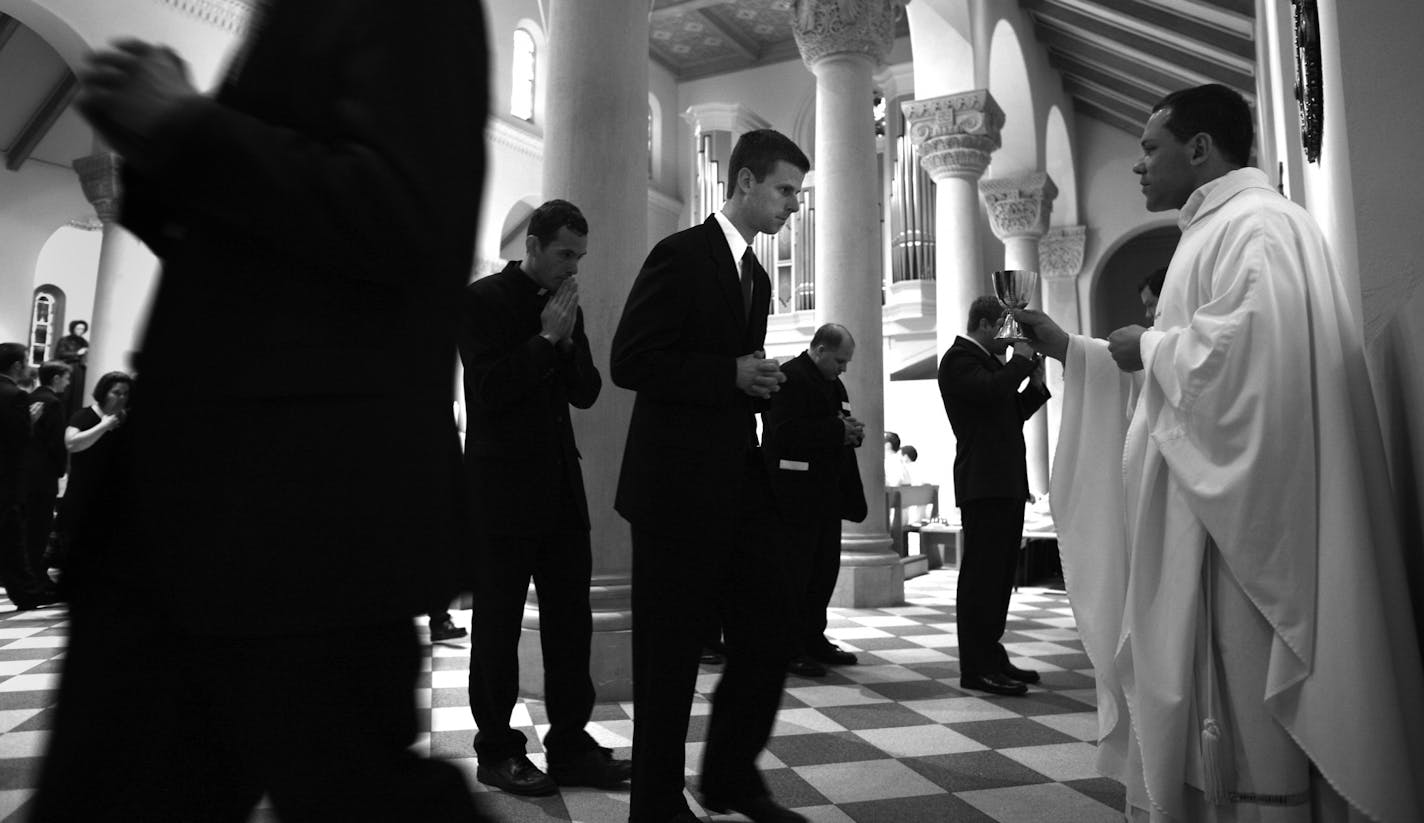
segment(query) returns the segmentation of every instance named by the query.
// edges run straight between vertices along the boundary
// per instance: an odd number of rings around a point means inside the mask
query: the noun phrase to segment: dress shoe
[[[1012,680],[1027,684],[1035,684],[1040,682],[1041,678],[1039,672],[1033,670],[1023,669],[1006,662],[1001,669],[1001,673]]]
[[[704,648],[699,659],[699,663],[705,665],[720,665],[725,662],[725,658],[723,654],[710,648]]]
[[[804,655],[795,657],[788,663],[787,668],[788,673],[809,678],[816,678],[825,677],[828,673],[827,669],[819,663]]]
[[[438,642],[463,638],[467,635],[467,630],[454,624],[448,617],[442,621],[430,623],[430,638],[432,642]]]
[[[1027,686],[1022,683],[1012,680],[1000,673],[991,673],[983,675],[962,675],[960,682],[960,688],[977,690],[1005,696],[1020,696],[1027,693]]]
[[[846,651],[832,644],[826,644],[825,646],[815,647],[808,652],[808,656],[814,660],[826,665],[855,665],[858,661],[856,655]]]
[[[615,788],[632,778],[632,761],[613,758],[611,749],[600,747],[582,752],[570,759],[550,760],[548,774],[558,786],[584,786],[605,789]]]
[[[807,823],[807,817],[776,804],[768,795],[740,800],[719,801],[707,798],[703,804],[707,810],[717,814],[736,812],[745,816],[754,823]]]
[[[483,765],[478,766],[476,776],[481,783],[498,788],[513,794],[527,796],[546,796],[558,792],[558,786],[549,776],[537,768],[523,753],[487,767]]]

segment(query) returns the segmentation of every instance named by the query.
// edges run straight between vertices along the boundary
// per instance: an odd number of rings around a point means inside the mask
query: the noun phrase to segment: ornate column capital
[[[881,65],[893,46],[895,26],[906,0],[796,0],[793,34],[804,62],[809,68],[824,58],[838,54],[861,54],[869,56],[876,65]]]
[[[1079,274],[1083,266],[1086,235],[1086,226],[1078,226],[1056,227],[1049,229],[1040,242],[1040,259],[1041,277],[1051,281],[1073,281]]]
[[[93,205],[100,220],[106,225],[117,221],[121,191],[119,172],[121,167],[121,158],[114,152],[99,152],[92,155],[78,158],[71,162],[80,179],[82,190],[87,200]]]
[[[987,209],[992,229],[1000,240],[1021,237],[1040,238],[1047,232],[1053,201],[1058,192],[1051,178],[1045,172],[1036,172],[1017,177],[982,180],[978,186]]]
[[[766,120],[741,103],[707,103],[690,106],[681,117],[692,126],[695,134],[708,131],[726,131],[732,134],[734,140],[745,132],[771,127]]]
[[[982,89],[945,96],[909,101],[902,104],[902,110],[908,122],[910,137],[920,153],[922,164],[936,182],[948,178],[978,179],[987,167],[993,151],[1000,148],[1004,114],[987,90]]]

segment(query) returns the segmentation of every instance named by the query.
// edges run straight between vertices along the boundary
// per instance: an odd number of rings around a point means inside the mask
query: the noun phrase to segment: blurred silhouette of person
[[[254,6],[248,32],[215,95],[199,94],[179,57],[165,47],[128,39],[91,55],[80,69],[77,108],[123,160],[121,221],[164,262],[136,367],[139,376],[104,487],[124,492],[85,513],[64,579],[70,585],[72,626],[56,721],[33,811],[33,820],[243,820],[265,793],[283,820],[468,821],[478,814],[460,770],[412,752],[418,729],[414,696],[422,652],[414,623],[456,574],[460,489],[458,438],[451,417],[457,300],[472,267],[484,166],[487,60],[481,4],[452,0],[267,0]]]
[[[27,348],[21,343],[2,343],[0,347],[0,582],[12,603],[20,610],[34,609],[53,601],[53,594],[36,575],[27,559],[24,510],[26,451],[31,438],[32,421],[37,417],[34,401],[17,383],[26,366]]]

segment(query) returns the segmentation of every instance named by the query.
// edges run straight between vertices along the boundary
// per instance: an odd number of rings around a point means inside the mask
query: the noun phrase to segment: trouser
[[[584,728],[592,715],[595,693],[589,670],[592,625],[590,606],[591,553],[588,530],[565,530],[546,535],[492,535],[482,540],[476,565],[469,688],[471,711],[478,728],[473,744],[481,763],[491,765],[525,752],[526,736],[508,725],[519,691],[518,647],[527,592],[532,577],[538,598],[540,642],[543,654],[546,703],[550,726],[543,743],[550,763],[573,757],[597,746]]]
[[[1000,672],[1009,659],[1001,643],[1005,628],[1008,606],[1019,557],[1024,513],[1024,501],[1004,498],[979,500],[960,505],[964,549],[959,568],[956,597],[956,610],[961,676],[982,676]]]
[[[713,696],[700,787],[708,800],[737,800],[766,796],[769,792],[754,763],[770,734],[780,701],[790,647],[782,561],[776,557],[778,529],[762,467],[748,465],[742,504],[737,512],[707,514],[724,519],[712,523],[690,519],[686,533],[668,533],[633,525],[633,606],[634,736],[630,822],[661,821],[688,809],[683,795],[685,747],[701,649],[721,627],[726,649],[727,664]]]
[[[840,569],[841,523],[839,516],[834,514],[811,520],[793,521],[786,524],[783,545],[786,578],[788,583],[788,605],[793,621],[791,629],[796,652],[804,654],[829,647],[825,635],[827,620],[826,611],[835,588]]]
[[[54,725],[31,818],[35,822],[121,820],[243,823],[265,793],[283,821],[467,821],[479,819],[466,780],[452,764],[420,758],[409,750],[418,733],[414,693],[421,654],[411,621],[282,636],[217,637],[180,634],[173,621],[145,606],[147,601],[119,588],[86,586],[73,592],[69,641]]]
[[[28,560],[25,542],[25,519],[23,507],[18,500],[0,502],[0,585],[5,588],[8,596],[18,607],[32,607],[31,601],[37,599],[41,593],[41,582],[32,571]]]
[[[27,493],[25,503],[25,540],[27,560],[29,567],[41,585],[48,583],[48,562],[46,554],[54,521],[55,506],[57,495],[57,485],[40,490],[33,490]]]

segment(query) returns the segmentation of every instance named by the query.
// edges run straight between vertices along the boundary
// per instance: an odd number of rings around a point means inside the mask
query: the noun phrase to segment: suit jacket
[[[745,311],[738,268],[714,215],[705,222],[662,239],[650,252],[632,287],[612,343],[611,374],[615,385],[637,392],[616,493],[615,509],[637,527],[666,532],[684,528],[690,513],[724,515],[738,505],[748,463],[761,460],[756,453],[755,414],[766,406],[736,388],[736,358],[764,348],[771,284],[760,264],[755,267],[751,308]]]
[[[572,526],[589,529],[588,509],[568,407],[588,409],[596,402],[603,382],[592,360],[580,308],[569,347],[561,351],[540,336],[542,310],[549,296],[512,261],[500,272],[469,284],[462,298],[459,349],[463,363],[467,419],[465,451],[472,528],[478,533],[547,533]],[[552,511],[551,504],[562,501],[573,509]]]
[[[986,352],[973,342],[961,336],[957,338],[941,360],[938,371],[938,383],[944,406],[956,438],[956,451],[953,474],[957,506],[980,499],[999,498],[1027,500],[1029,496],[1022,425],[1050,396],[1046,388],[1037,388],[1031,383],[1019,392],[1018,385],[1034,371],[1035,361],[1020,357],[1011,358],[1007,364]]]
[[[853,447],[845,445],[843,416],[849,414],[848,394],[841,379],[826,380],[806,351],[781,366],[787,380],[771,398],[769,408],[763,415],[763,449],[771,486],[782,515],[793,520],[810,520],[823,517],[861,521],[866,517],[867,507]]]
[[[458,299],[471,271],[483,173],[487,83],[486,48],[480,4],[442,0],[273,0],[238,73],[229,75],[214,97],[191,101],[165,119],[149,164],[125,163],[122,221],[164,260],[130,403],[140,534],[130,536],[150,554],[157,590],[188,628],[201,632],[260,634],[394,620],[427,609],[453,560],[455,518],[461,500],[458,440],[451,412]]]
[[[31,425],[28,411],[30,395],[8,376],[0,374],[0,506],[17,504],[24,487],[24,457],[26,445],[30,438]]]
[[[64,434],[66,423],[62,399],[47,387],[40,387],[30,394],[29,401],[43,403],[42,415],[33,423],[31,436],[25,449],[25,487],[32,492],[54,492],[57,488],[57,481],[67,470],[68,454],[64,444]]]

